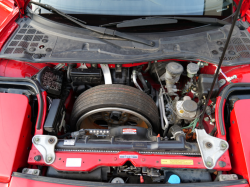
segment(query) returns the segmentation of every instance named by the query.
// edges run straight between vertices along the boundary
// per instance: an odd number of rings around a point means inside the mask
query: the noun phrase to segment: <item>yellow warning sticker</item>
[[[161,164],[170,165],[194,165],[193,160],[176,159],[161,159]]]

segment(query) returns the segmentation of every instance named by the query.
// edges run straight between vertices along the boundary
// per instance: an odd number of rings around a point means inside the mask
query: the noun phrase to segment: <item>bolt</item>
[[[36,170],[35,169],[33,173],[36,174],[39,172]]]
[[[226,176],[222,176],[222,179],[225,180],[228,178]]]
[[[48,142],[51,144],[53,144],[55,141],[55,139],[53,138],[49,138]]]
[[[117,159],[117,157],[114,157],[114,161],[118,160]]]
[[[220,41],[215,42],[219,45],[220,45],[224,44]]]
[[[51,52],[53,50],[51,48],[47,48],[46,51],[47,52]]]
[[[24,171],[23,172],[25,173],[29,170],[26,168],[22,170]]]
[[[213,55],[217,55],[218,53],[218,51],[217,50],[213,50],[212,53]],[[202,66],[202,65],[201,64],[201,66]]]
[[[51,162],[52,161],[52,157],[50,157],[52,156],[48,157],[48,162]]]
[[[37,142],[40,140],[37,136],[35,139],[36,143]]]
[[[227,144],[223,142],[221,144],[221,148],[226,149],[227,148]]]
[[[207,160],[206,164],[209,168],[210,167],[212,166],[212,162],[208,161]]]
[[[146,161],[145,160],[145,158],[142,158],[142,162]]]
[[[225,167],[226,165],[227,164],[223,161],[219,161],[219,166],[221,167]]]
[[[121,65],[117,65],[118,69],[120,66]]]
[[[31,52],[33,52],[37,49],[33,47],[28,50]]]
[[[205,144],[207,148],[212,148],[213,145],[211,144],[213,143],[207,142]]]
[[[35,161],[40,161],[41,160],[41,156],[40,155],[36,155],[34,158]]]
[[[101,160],[102,159],[97,160],[100,162]]]
[[[233,176],[234,179],[238,179],[237,175],[235,173]]]
[[[214,117],[213,119],[212,117],[211,122],[214,123],[215,121]]]

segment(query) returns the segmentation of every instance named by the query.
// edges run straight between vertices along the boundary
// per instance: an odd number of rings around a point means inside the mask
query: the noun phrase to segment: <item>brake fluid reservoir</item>
[[[178,118],[180,119],[193,120],[195,118],[198,106],[197,103],[192,100],[191,99],[190,97],[186,97],[186,98],[183,99],[185,100],[179,101],[176,103],[176,110]]]
[[[167,64],[165,68],[166,68],[165,78],[167,91],[168,91],[169,95],[175,95],[175,93],[177,90],[175,86],[175,83],[178,82],[183,71],[183,66],[180,64],[176,62],[171,62]]]

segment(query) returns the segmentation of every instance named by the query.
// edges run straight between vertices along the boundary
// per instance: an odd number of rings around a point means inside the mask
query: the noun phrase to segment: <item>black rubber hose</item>
[[[145,80],[144,77],[143,77],[141,72],[138,72],[138,75],[139,79],[141,82],[143,86],[144,90],[145,93],[149,94],[150,89],[149,89]]]
[[[4,77],[0,77],[0,86],[1,84],[8,85],[16,85],[29,87],[33,89],[35,93],[39,95],[40,102],[38,118],[37,129],[40,130],[43,116],[43,111],[44,105],[42,96],[41,91],[39,84],[35,81],[29,78],[20,78]]]

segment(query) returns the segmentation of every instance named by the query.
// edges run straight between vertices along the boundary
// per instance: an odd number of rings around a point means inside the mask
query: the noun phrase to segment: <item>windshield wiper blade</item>
[[[101,25],[101,27],[108,26],[112,26],[116,25],[117,28],[134,27],[140,26],[159,25],[177,23],[179,19],[180,20],[184,20],[201,23],[208,24],[216,24],[225,25],[229,23],[227,22],[216,18],[204,17],[147,17],[143,18],[140,18],[131,20],[127,20],[120,22],[109,23],[107,24]]]
[[[80,21],[78,19],[68,15],[47,4],[40,3],[32,1],[29,2],[32,3],[44,8],[48,10],[56,13],[69,20],[86,29],[105,35],[114,36],[112,37],[117,37],[144,44],[152,47],[156,44],[154,42],[149,40],[145,39],[139,37],[124,33],[115,30],[104,28],[105,27],[92,26],[84,24],[86,22]]]

